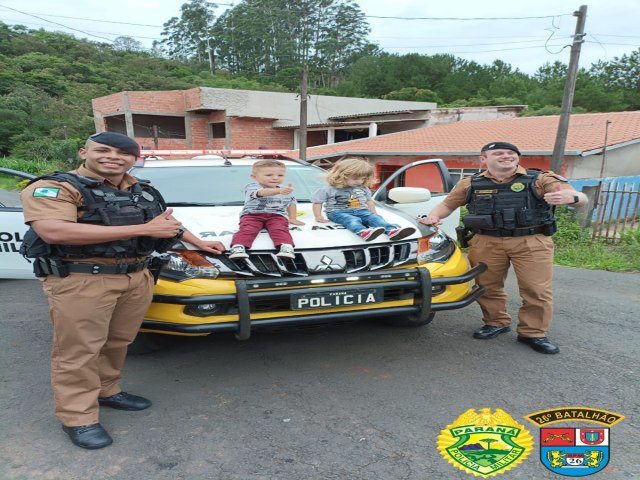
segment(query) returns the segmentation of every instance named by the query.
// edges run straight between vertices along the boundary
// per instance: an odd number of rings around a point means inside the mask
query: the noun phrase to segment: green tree
[[[480,442],[483,442],[487,444],[487,450],[490,450],[490,445],[498,440],[490,438],[483,438],[485,439],[481,439]]]
[[[214,10],[217,4],[203,0],[193,0],[181,6],[181,17],[173,17],[167,21],[161,34],[164,38],[160,43],[169,57],[185,60],[194,59],[200,63],[207,61],[212,38],[212,27],[215,20]]]
[[[399,90],[391,92],[383,97],[384,99],[393,100],[419,101],[428,102],[434,102],[438,103],[440,101],[438,95],[430,89],[419,89],[415,87],[405,87]]]
[[[630,54],[619,57],[615,57],[611,62],[599,62],[592,66],[590,73],[600,79],[608,90],[621,91],[626,105],[625,109],[634,110],[640,109],[640,48]]]
[[[135,52],[142,51],[143,49],[142,43],[129,36],[119,36],[114,40],[113,44],[113,48],[116,50],[131,52]]]
[[[244,0],[220,16],[214,27],[215,47],[221,67],[234,74],[282,78],[281,72],[296,72],[308,67],[311,86],[334,87],[343,78],[348,67],[360,57],[377,49],[367,41],[369,27],[362,12],[353,0]]]

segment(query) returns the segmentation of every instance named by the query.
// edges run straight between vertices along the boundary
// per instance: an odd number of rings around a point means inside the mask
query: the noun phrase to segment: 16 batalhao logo
[[[521,463],[530,453],[533,447],[533,438],[523,426],[519,424],[505,411],[498,409],[492,414],[490,408],[481,408],[478,413],[473,409],[469,409],[443,430],[438,438],[438,448],[443,457],[451,464],[467,473],[484,477],[503,473]]]
[[[583,421],[596,423],[609,427],[624,419],[622,415],[607,411],[584,407],[564,407],[532,413],[524,418],[541,427],[540,432],[540,458],[545,467],[553,472],[561,475],[574,477],[591,475],[604,469],[609,462],[610,438],[610,428],[581,428],[547,427],[541,426],[560,422]]]

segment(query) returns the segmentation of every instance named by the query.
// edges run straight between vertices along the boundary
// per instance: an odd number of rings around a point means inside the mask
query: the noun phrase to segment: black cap
[[[114,132],[101,132],[90,136],[88,140],[98,143],[114,147],[138,157],[140,154],[140,148],[136,141],[125,135]]]
[[[481,152],[484,152],[489,150],[493,150],[504,149],[513,151],[519,155],[521,154],[518,148],[514,145],[510,143],[504,142],[492,142],[482,147]]]

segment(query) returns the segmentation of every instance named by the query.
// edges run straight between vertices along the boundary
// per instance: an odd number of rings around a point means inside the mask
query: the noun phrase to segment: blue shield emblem
[[[559,475],[578,477],[590,475],[602,470],[609,463],[609,447],[610,433],[609,429],[553,428],[541,428],[540,437],[540,451],[541,461],[546,468]]]

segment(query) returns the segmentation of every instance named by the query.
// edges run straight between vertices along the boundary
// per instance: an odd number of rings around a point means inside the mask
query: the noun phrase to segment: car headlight
[[[433,262],[439,262],[443,263],[447,261],[454,252],[456,247],[454,241],[440,230],[437,230],[434,234],[422,237],[418,240],[418,247],[417,264],[423,264]]]
[[[190,250],[177,250],[167,252],[168,258],[161,271],[161,275],[178,280],[184,280],[194,278],[209,278],[214,279],[219,276],[220,270],[216,264],[211,262],[203,255],[197,252]]]

